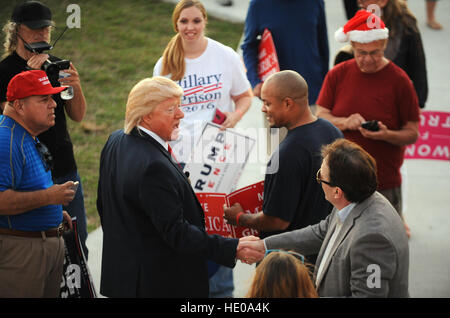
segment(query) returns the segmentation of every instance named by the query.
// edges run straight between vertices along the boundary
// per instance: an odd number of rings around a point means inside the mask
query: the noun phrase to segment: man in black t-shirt
[[[224,210],[225,217],[229,224],[235,225],[237,220],[239,225],[259,230],[261,238],[287,231],[298,229],[315,224],[326,217],[332,211],[332,206],[325,198],[321,187],[316,181],[316,174],[322,164],[321,147],[343,137],[342,133],[328,121],[315,117],[310,110],[308,102],[308,87],[306,81],[295,71],[282,71],[272,75],[263,84],[261,92],[263,103],[262,111],[266,114],[267,119],[271,128],[287,127],[289,133],[272,155],[267,167],[264,185],[264,194],[263,211],[256,214],[238,214],[244,210],[238,203]],[[308,262],[314,263],[316,255],[308,256]]]
[[[38,136],[39,140],[47,146],[53,158],[54,164],[52,171],[53,180],[55,184],[61,184],[67,181],[79,181],[80,185],[74,199],[69,205],[63,207],[72,217],[76,217],[79,227],[79,233],[86,258],[88,251],[85,244],[87,236],[86,216],[82,189],[74,156],[73,147],[67,128],[65,111],[71,120],[79,122],[83,119],[86,111],[86,103],[83,93],[79,76],[75,67],[71,64],[70,69],[64,71],[71,75],[63,79],[50,78],[53,86],[72,86],[74,93],[73,99],[67,100],[62,100],[59,94],[52,96],[57,104],[55,111],[55,125],[48,130]],[[5,51],[0,66],[0,109],[3,110],[6,102],[6,92],[9,81],[17,74],[23,71],[33,69],[40,69],[46,60],[56,61],[61,59],[50,55],[33,53],[25,48],[25,43],[32,43],[44,41],[49,43],[51,28],[54,24],[51,20],[51,11],[47,6],[37,1],[29,1],[16,6],[12,15],[11,20],[7,22],[4,28],[5,33]]]

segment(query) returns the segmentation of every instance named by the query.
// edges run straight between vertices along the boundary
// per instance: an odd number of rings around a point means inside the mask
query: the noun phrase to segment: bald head
[[[270,127],[276,128],[285,127],[289,130],[302,125],[318,120],[312,113],[309,107],[308,98],[308,87],[306,81],[296,71],[286,70],[274,74],[264,81],[261,90],[261,98],[263,102],[261,111],[265,113]]]
[[[294,100],[298,104],[304,104],[308,105],[308,86],[306,82],[302,76],[296,72],[291,70],[285,70],[272,74],[264,83],[264,85],[271,88],[273,90],[273,94],[280,99],[285,99],[283,98],[289,97]]]

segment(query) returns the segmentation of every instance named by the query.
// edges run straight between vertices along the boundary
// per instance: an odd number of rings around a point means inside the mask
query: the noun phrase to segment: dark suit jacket
[[[205,232],[204,213],[185,175],[169,154],[155,139],[135,128],[128,136],[121,130],[114,132],[109,138],[101,154],[97,204],[104,235],[103,242],[101,285],[100,293],[109,297],[207,297],[209,291],[207,267],[207,259],[229,267],[234,267],[238,240],[209,235]]]

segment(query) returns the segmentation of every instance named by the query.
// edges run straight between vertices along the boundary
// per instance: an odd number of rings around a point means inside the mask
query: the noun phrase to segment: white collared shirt
[[[345,220],[352,210],[356,205],[358,203],[350,203],[345,207],[337,212],[341,222],[344,223]]]
[[[350,203],[345,207],[337,212],[337,219],[336,226],[332,235],[327,245],[317,272],[316,279],[316,286],[319,281],[319,279],[322,275],[322,272],[324,268],[326,262],[330,255],[331,250],[341,230],[343,224],[345,220],[352,210],[356,205],[356,203]]]
[[[150,130],[139,125],[137,127],[144,132],[153,138],[157,141],[168,151],[168,143],[165,141],[155,133]]]

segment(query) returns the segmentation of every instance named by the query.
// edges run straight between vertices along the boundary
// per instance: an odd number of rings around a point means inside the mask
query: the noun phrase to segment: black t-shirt
[[[321,185],[316,182],[316,174],[322,164],[321,151],[322,146],[329,144],[339,138],[343,138],[342,134],[336,127],[326,120],[320,118],[314,122],[290,130],[273,155],[268,163],[265,177],[263,210],[264,214],[277,217],[290,222],[289,226],[284,232],[303,228],[317,223],[328,216],[332,209],[332,205],[325,199]],[[261,239],[281,232],[260,232]]]
[[[54,179],[60,177],[77,170],[73,151],[73,146],[67,129],[67,125],[65,113],[65,101],[61,99],[59,94],[55,94],[53,98],[57,104],[55,111],[55,125],[43,133],[37,136],[39,140],[47,146],[54,160],[54,167],[51,172]],[[10,55],[0,62],[0,103],[6,102],[6,94],[9,81],[17,74],[23,71],[29,70],[26,60],[23,59],[15,52]],[[56,61],[61,59],[50,55],[50,61]],[[53,85],[55,79],[50,79]]]

